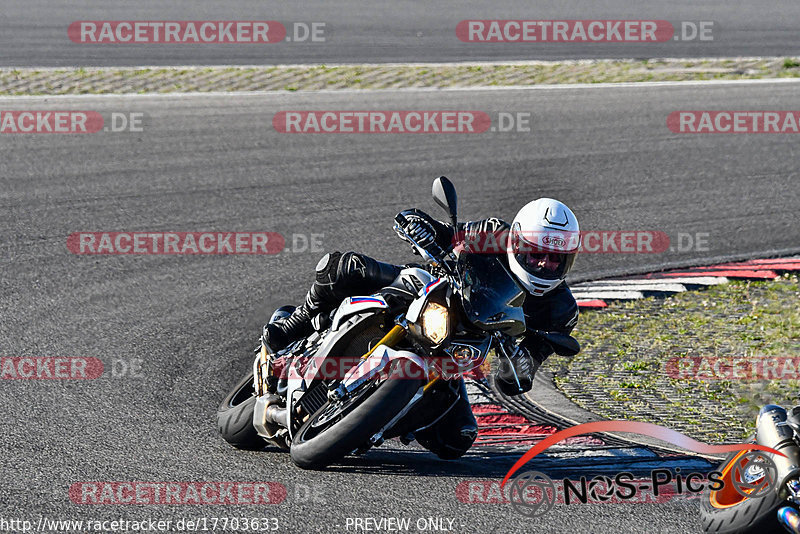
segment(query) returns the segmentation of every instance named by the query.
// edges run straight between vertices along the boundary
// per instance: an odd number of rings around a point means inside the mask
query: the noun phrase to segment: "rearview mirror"
[[[451,219],[453,226],[456,226],[457,218],[457,196],[455,188],[449,179],[444,176],[440,176],[433,181],[432,191],[432,195],[436,203],[446,211],[447,211]]]

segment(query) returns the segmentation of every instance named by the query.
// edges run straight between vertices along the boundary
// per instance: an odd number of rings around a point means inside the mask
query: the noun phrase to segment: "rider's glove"
[[[395,219],[402,231],[398,231],[398,235],[403,239],[409,241],[405,234],[412,239],[423,249],[430,251],[437,251],[435,245],[440,234],[444,236],[447,226],[439,222],[420,210],[413,209],[403,211],[396,216]],[[420,253],[415,246],[413,252],[418,255]]]
[[[428,221],[422,217],[417,215],[407,215],[406,218],[408,222],[404,230],[421,246],[425,248],[435,242],[435,231]]]
[[[534,376],[541,363],[538,359],[533,357],[528,349],[520,345],[516,353],[510,358],[501,357],[498,370],[495,375],[495,385],[499,391],[509,396],[519,395],[528,391],[532,388]]]

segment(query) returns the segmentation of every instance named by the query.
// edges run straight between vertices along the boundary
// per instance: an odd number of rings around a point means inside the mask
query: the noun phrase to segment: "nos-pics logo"
[[[550,511],[559,499],[558,486],[549,476],[537,471],[527,471],[511,479],[514,473],[534,457],[556,443],[573,436],[601,432],[621,432],[642,434],[659,439],[700,454],[713,454],[745,451],[730,468],[730,482],[736,492],[747,498],[761,498],[775,489],[778,483],[776,466],[770,455],[786,456],[781,452],[769,447],[752,443],[725,445],[712,445],[700,442],[671,429],[648,423],[628,421],[598,421],[580,425],[562,430],[537,443],[518,460],[505,476],[501,485],[511,482],[509,499],[516,511],[529,518],[541,516]],[[719,491],[725,485],[725,479],[720,472],[711,472],[708,478],[716,484],[707,486],[712,491]],[[562,499],[570,482],[566,479],[561,483]],[[667,480],[658,480],[654,475],[653,486],[666,484]],[[630,498],[622,494],[617,494],[622,500]],[[615,488],[606,488],[606,493],[611,492]],[[612,484],[612,478],[602,477]]]

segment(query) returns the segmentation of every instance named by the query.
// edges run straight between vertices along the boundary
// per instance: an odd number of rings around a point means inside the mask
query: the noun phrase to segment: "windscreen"
[[[499,259],[493,255],[463,253],[459,256],[457,267],[462,286],[462,302],[469,322],[484,330],[501,330],[511,335],[518,335],[524,332],[525,328],[524,314],[521,307],[525,294]]]

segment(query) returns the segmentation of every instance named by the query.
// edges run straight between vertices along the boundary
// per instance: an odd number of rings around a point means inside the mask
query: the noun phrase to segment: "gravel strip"
[[[668,59],[642,60],[591,60],[517,63],[378,65],[307,65],[231,67],[170,67],[40,69],[32,68],[0,69],[0,95],[44,95],[242,91],[300,91],[330,89],[390,89],[412,87],[444,88],[465,87],[526,86],[541,84],[660,81],[720,80],[800,77],[800,58],[768,58]]]

